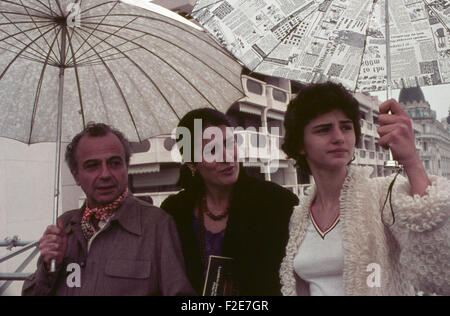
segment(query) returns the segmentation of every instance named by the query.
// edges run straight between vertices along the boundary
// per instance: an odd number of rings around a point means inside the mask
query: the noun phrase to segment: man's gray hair
[[[129,142],[125,136],[119,131],[113,128],[106,124],[102,123],[89,122],[84,130],[75,136],[69,144],[66,149],[65,156],[65,160],[69,167],[72,172],[76,172],[78,167],[75,155],[79,142],[83,136],[87,135],[93,137],[100,137],[105,136],[109,133],[111,133],[118,137],[123,146],[125,154],[126,165],[129,166],[129,163],[131,155],[131,147]]]

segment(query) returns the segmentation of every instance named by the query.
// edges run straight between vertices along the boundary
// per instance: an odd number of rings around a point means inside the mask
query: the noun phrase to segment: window
[[[361,111],[360,112],[360,118],[364,120],[366,119],[366,113]]]
[[[167,151],[171,151],[173,147],[176,143],[177,142],[173,139],[169,137],[167,137],[164,141],[164,147]]]
[[[286,92],[279,89],[272,88],[272,95],[274,100],[285,103],[287,102],[287,94]]]
[[[249,92],[260,95],[264,94],[263,93],[263,87],[261,83],[251,80],[248,79],[246,82],[246,86]]]
[[[151,145],[149,140],[145,140],[141,142],[130,142],[131,151],[134,153],[138,153],[147,152],[150,150]]]

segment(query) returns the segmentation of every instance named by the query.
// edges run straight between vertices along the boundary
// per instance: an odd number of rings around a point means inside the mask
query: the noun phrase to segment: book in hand
[[[233,281],[233,258],[216,256],[210,256],[207,270],[205,283],[203,292],[203,296],[237,296],[238,292]]]

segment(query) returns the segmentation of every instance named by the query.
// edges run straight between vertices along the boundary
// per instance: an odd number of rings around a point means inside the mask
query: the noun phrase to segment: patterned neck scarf
[[[124,192],[114,201],[106,205],[90,209],[86,202],[86,206],[81,222],[81,226],[83,234],[88,242],[98,230],[97,225],[94,224],[94,219],[101,221],[107,221],[122,204],[128,195],[128,188],[126,188]]]

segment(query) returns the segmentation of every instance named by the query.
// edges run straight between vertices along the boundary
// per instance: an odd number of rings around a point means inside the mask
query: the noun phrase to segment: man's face
[[[86,135],[81,138],[75,153],[75,158],[77,162],[77,170],[72,171],[75,180],[85,193],[87,197],[88,206],[92,208],[110,203],[117,199],[124,191],[128,185],[128,173],[125,156],[125,151],[121,142],[114,134],[108,133],[107,135],[99,137],[93,137]]]

